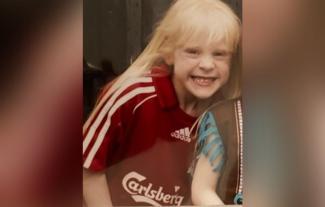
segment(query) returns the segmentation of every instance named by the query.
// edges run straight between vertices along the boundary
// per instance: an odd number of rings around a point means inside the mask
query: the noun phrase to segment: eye
[[[220,57],[226,56],[228,54],[224,51],[217,51],[213,53],[213,56]]]
[[[225,60],[229,59],[230,55],[231,56],[229,52],[220,50],[221,51],[216,51],[212,53],[213,57],[217,58],[215,59]]]
[[[200,52],[199,49],[193,48],[186,48],[185,50],[185,54],[186,53],[190,55],[191,55],[195,56],[193,55],[199,55]]]

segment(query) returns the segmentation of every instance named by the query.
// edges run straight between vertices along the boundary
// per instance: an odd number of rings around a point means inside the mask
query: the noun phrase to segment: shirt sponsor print
[[[144,176],[134,171],[131,172],[125,175],[122,181],[122,185],[125,191],[130,194],[130,195],[135,202],[140,203],[146,203],[155,206],[159,206],[167,204],[168,205],[180,206],[181,205],[184,198],[184,197],[177,194],[180,188],[179,186],[174,186],[175,194],[171,194],[164,192],[164,188],[161,186],[156,186],[152,183],[145,184],[142,182],[148,179]]]

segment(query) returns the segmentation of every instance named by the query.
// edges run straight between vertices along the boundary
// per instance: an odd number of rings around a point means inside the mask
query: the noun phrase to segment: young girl
[[[233,83],[231,75],[236,73],[230,69],[233,51],[235,51],[239,40],[239,20],[230,8],[219,0],[176,0],[156,28],[149,44],[136,60],[117,80],[109,84],[89,118],[84,127],[83,153],[84,157],[84,199],[87,206],[104,206],[121,205],[125,206],[146,205],[160,206],[164,205],[175,206],[191,204],[191,180],[187,173],[196,143],[190,137],[190,129],[199,115],[203,113],[220,95],[219,90]]]

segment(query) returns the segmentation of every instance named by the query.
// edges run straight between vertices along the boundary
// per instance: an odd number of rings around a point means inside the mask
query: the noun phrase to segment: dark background
[[[130,63],[131,59],[134,59],[141,51],[145,46],[151,33],[155,23],[168,7],[172,0],[84,0],[84,58],[91,64],[100,68],[103,60],[107,60],[111,61],[115,72],[119,73],[123,72]],[[242,12],[242,0],[225,0],[236,12],[241,18]]]

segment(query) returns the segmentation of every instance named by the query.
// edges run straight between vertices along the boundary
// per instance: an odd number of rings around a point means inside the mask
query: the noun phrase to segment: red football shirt
[[[84,152],[84,167],[95,171],[107,169],[108,183],[113,204],[126,206],[143,205],[163,205],[174,206],[191,204],[190,193],[191,178],[187,171],[191,163],[193,156],[195,141],[190,139],[190,129],[197,118],[188,115],[180,109],[173,85],[169,75],[160,73],[151,76],[135,78],[127,82],[109,97],[103,96],[97,107],[96,115],[90,118],[90,123],[84,134],[83,148]]]

